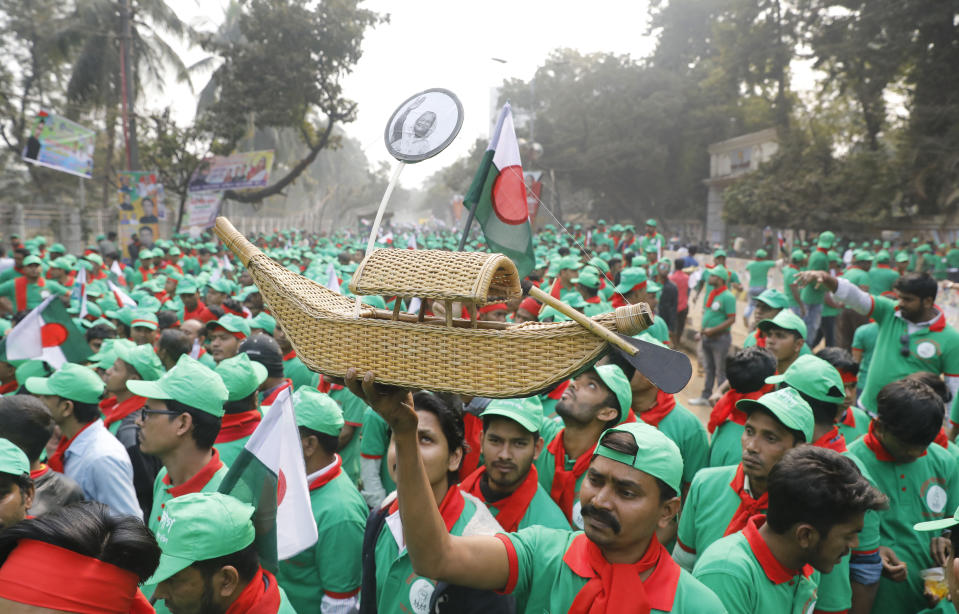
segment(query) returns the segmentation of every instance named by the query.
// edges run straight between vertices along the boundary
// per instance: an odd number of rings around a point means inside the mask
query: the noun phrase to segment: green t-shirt
[[[693,575],[714,592],[730,614],[776,613],[781,614],[807,614],[813,611],[817,596],[818,573],[807,566],[806,571],[794,575],[776,560],[754,526],[750,524],[743,531],[722,538],[711,545],[701,556],[695,567]]]
[[[959,332],[946,323],[943,312],[931,325],[909,334],[907,321],[896,314],[896,301],[883,297],[873,297],[873,309],[870,315],[878,325],[878,334],[874,354],[870,363],[860,403],[866,410],[875,411],[876,395],[884,385],[918,371],[925,371],[937,374],[959,375]],[[902,356],[900,351],[903,346],[899,339],[907,334],[909,338],[909,356]],[[959,406],[953,401],[953,417]]]
[[[556,468],[556,457],[548,449],[556,437],[561,437],[564,425],[561,421],[544,420],[541,427],[540,433],[545,443],[542,453],[534,462],[537,470],[539,481],[547,493],[551,493],[552,484]],[[571,510],[561,510],[567,517],[573,527],[582,528],[582,518],[580,508],[579,493],[582,482],[585,476],[585,472],[576,478]],[[564,469],[570,472],[573,468],[577,459],[566,456],[562,460]]]
[[[739,464],[729,466],[705,468],[696,474],[689,489],[680,519],[677,536],[677,547],[683,551],[681,563],[688,569],[692,562],[700,558],[709,546],[723,537],[741,502],[739,495],[731,485],[736,475]]]
[[[14,266],[1,272],[0,273],[0,284],[3,284],[9,281],[17,278],[23,276]]]
[[[870,280],[869,273],[866,271],[857,267],[850,267],[840,276],[845,279],[846,279],[856,286],[869,292],[870,284]]]
[[[861,409],[855,406],[850,406],[846,411],[837,424],[840,433],[848,444],[854,441],[868,432],[870,417]]]
[[[565,530],[569,530],[570,526],[564,514],[550,496],[548,491],[537,481],[535,492],[518,524],[519,530],[534,526],[540,526]],[[509,499],[511,496],[495,502],[483,502],[494,517],[499,517],[500,510],[497,504]],[[532,477],[529,473],[527,477]]]
[[[870,293],[875,296],[881,295],[881,294],[892,290],[894,284],[899,277],[899,273],[894,269],[887,266],[875,265],[868,271],[869,279]]]
[[[860,361],[860,368],[858,374],[857,388],[861,390],[865,385],[873,353],[874,352],[879,329],[877,323],[873,322],[869,322],[860,326],[855,330],[851,347],[854,350],[862,351],[862,355]]]
[[[794,265],[788,265],[783,268],[783,286],[784,284],[783,292],[786,296],[790,307],[797,307],[798,305],[794,297],[791,287],[790,287],[796,275],[800,271]]]
[[[344,387],[336,387],[330,390],[329,396],[339,404],[342,410],[345,425],[353,426],[355,430],[352,438],[343,449],[338,452],[343,460],[343,469],[355,485],[359,482],[360,472],[359,462],[361,445],[361,433],[367,407],[365,402]]]
[[[776,262],[772,260],[757,260],[746,263],[746,269],[749,274],[749,287],[760,287],[765,288],[768,284],[768,271],[776,266]]]
[[[361,432],[360,453],[363,458],[380,460],[380,476],[383,487],[388,495],[397,487],[388,472],[386,456],[390,439],[389,426],[372,408],[366,407]]]
[[[670,339],[668,326],[665,320],[657,314],[653,314],[653,324],[642,332],[651,336],[662,343],[669,344]]]
[[[708,293],[705,294],[703,303],[702,328],[704,330],[716,326],[722,323],[730,316],[735,316],[736,312],[736,300],[730,291],[726,290],[715,297],[709,305],[706,304],[709,297]]]
[[[947,252],[946,257],[946,261],[948,269],[959,269],[959,248],[952,248]]]
[[[243,449],[250,436],[246,436],[229,442],[215,443],[215,447],[219,453],[221,461],[228,467],[232,465]]]
[[[507,546],[507,554],[510,568],[508,584],[505,591],[516,598],[516,611],[520,613],[568,612],[579,592],[589,580],[589,576],[579,575],[584,571],[574,562],[568,562],[567,552],[579,536],[586,536],[581,532],[573,532],[541,527],[533,527],[501,536]],[[715,595],[683,569],[677,570],[671,558],[662,556],[655,570],[643,583],[652,612],[693,613],[721,614],[726,611]],[[672,579],[677,576],[675,589],[670,591]],[[578,567],[575,572],[570,564]]]
[[[359,590],[361,583],[361,555],[364,531],[367,517],[367,507],[352,481],[346,473],[342,472],[324,485],[310,490],[310,501],[319,536],[317,541],[313,546],[291,558],[280,562],[277,578],[282,588],[286,591],[294,608],[299,612],[317,611],[324,593],[340,599]]]
[[[683,486],[691,483],[695,474],[702,468],[707,465],[708,443],[708,435],[701,421],[689,410],[677,402],[675,406],[658,424],[657,428],[673,441],[680,450],[684,466],[682,480]],[[642,414],[637,414],[637,418],[642,420]]]
[[[597,302],[587,302],[583,311],[584,314],[589,317],[614,311],[612,305],[604,300],[601,299]]]
[[[642,234],[639,238],[639,251],[641,255],[645,254],[648,247],[654,247],[658,250],[666,249],[666,242],[664,236],[658,232],[651,237],[646,234]]]
[[[815,284],[808,284],[800,290],[800,298],[803,303],[807,305],[816,305],[823,304],[826,291],[824,285],[817,289]],[[826,252],[817,249],[810,255],[805,271],[829,271],[829,259]]]
[[[935,566],[930,551],[931,540],[937,533],[915,531],[912,526],[917,522],[939,519],[951,515],[959,502],[959,466],[948,451],[934,443],[929,446],[925,455],[910,463],[902,463],[880,460],[866,444],[863,437],[849,445],[849,454],[862,462],[875,486],[889,498],[889,509],[879,511],[881,544],[895,551],[900,560],[907,564],[908,578],[903,582],[894,582],[885,577],[881,578],[875,603],[882,604],[885,612],[916,612],[927,605],[923,596],[923,582],[919,573],[924,569]]]
[[[745,426],[730,420],[718,426],[711,436],[709,448],[708,467],[720,467],[739,464],[742,457],[742,437]]]
[[[319,374],[312,371],[296,356],[291,352],[288,356],[288,358],[284,358],[283,369],[284,377],[290,379],[294,390],[304,386],[312,388],[316,388],[319,381]]]
[[[52,294],[61,295],[65,294],[68,290],[56,281],[44,280],[44,285],[42,286],[37,283],[25,283],[26,297],[26,309],[33,309],[39,305],[48,297]],[[11,301],[14,311],[20,310],[17,304],[16,279],[0,283],[0,297],[6,297]]]

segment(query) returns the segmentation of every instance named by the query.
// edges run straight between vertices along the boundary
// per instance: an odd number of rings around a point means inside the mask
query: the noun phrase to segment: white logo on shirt
[[[932,342],[925,341],[918,344],[916,348],[916,353],[920,358],[927,359],[932,358],[936,353],[936,346]]]
[[[431,598],[435,588],[427,579],[419,578],[412,583],[410,590],[409,598],[412,609],[415,614],[429,614],[429,606]]]
[[[721,305],[718,301],[714,301],[711,306],[712,311],[719,311],[721,307]]]
[[[583,529],[584,525],[583,520],[581,509],[581,504],[578,499],[573,505],[572,510],[572,520],[573,526],[577,529]]]
[[[941,513],[945,507],[947,500],[947,495],[944,489],[941,486],[933,484],[928,490],[926,494],[925,501],[928,508],[935,513]]]

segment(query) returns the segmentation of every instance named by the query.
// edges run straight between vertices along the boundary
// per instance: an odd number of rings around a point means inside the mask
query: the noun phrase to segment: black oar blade
[[[666,393],[673,394],[680,392],[689,381],[692,375],[692,366],[690,360],[684,353],[617,333],[619,337],[640,350],[634,355],[630,355],[618,348],[612,348],[625,357],[632,365],[658,388]]]

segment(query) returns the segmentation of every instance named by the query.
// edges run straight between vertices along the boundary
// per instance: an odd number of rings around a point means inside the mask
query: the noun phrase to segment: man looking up
[[[239,345],[250,336],[250,328],[247,320],[234,314],[225,314],[217,320],[209,322],[206,326],[207,336],[210,342],[210,351],[214,360],[218,363],[237,354]]]
[[[483,425],[481,449],[484,464],[465,478],[461,484],[463,490],[483,501],[502,527],[509,532],[535,525],[565,529],[570,526],[564,515],[538,480],[538,474],[534,462],[542,452],[545,444],[539,432],[543,419],[541,405],[535,397],[524,399],[493,399],[481,414]]]
[[[156,585],[154,596],[173,612],[221,612],[227,614],[253,613],[260,614],[296,614],[273,575],[261,567],[254,540],[255,532],[252,519],[254,508],[230,496],[214,492],[189,493],[171,502],[164,511],[156,533],[162,553],[155,574],[145,583],[150,586]]]
[[[623,422],[636,420],[630,414],[632,393],[629,382],[621,368],[615,365],[599,365],[584,372],[569,382],[556,406],[556,413],[562,418],[562,425],[549,421],[542,423],[546,450],[535,461],[540,483],[546,489],[574,527],[583,527],[578,494],[600,435],[607,429]]]
[[[315,545],[291,558],[281,562],[277,579],[290,598],[291,604],[300,612],[319,611],[323,614],[355,611],[361,584],[361,554],[367,514],[367,507],[349,476],[343,471],[342,460],[336,453],[339,433],[344,424],[342,411],[335,401],[325,394],[304,388],[293,394],[293,403],[303,451],[310,495],[310,502],[319,537]]]
[[[26,380],[27,391],[38,396],[47,406],[62,435],[55,451],[49,458],[50,467],[70,477],[80,485],[86,498],[106,504],[117,514],[142,515],[133,486],[133,471],[130,459],[124,447],[103,425],[98,404],[105,385],[92,369],[68,362],[50,377],[31,377]]]
[[[759,323],[758,328],[765,340],[765,347],[777,358],[777,373],[784,373],[795,360],[801,355],[807,333],[807,329],[804,321],[789,310],[781,310],[772,320],[764,320]]]
[[[959,503],[959,468],[951,454],[940,445],[932,445],[942,426],[944,411],[942,400],[933,389],[919,381],[907,378],[886,384],[876,397],[877,415],[866,435],[849,445],[849,454],[860,460],[878,488],[894,503],[880,514],[880,553],[883,569],[875,601],[886,612],[914,612],[926,607],[920,572],[924,569],[945,564],[947,542],[944,538],[911,530],[916,515],[933,520],[945,517],[945,510],[952,509]]]
[[[742,531],[723,538],[711,545],[696,564],[693,575],[716,593],[729,613],[744,614],[767,612],[801,614],[812,611],[816,600],[816,579],[813,570],[828,574],[850,549],[856,546],[866,512],[887,507],[887,499],[864,478],[853,461],[831,450],[809,446],[802,446],[788,452],[770,471],[768,509],[765,516],[752,516]]]
[[[736,402],[736,408],[747,415],[742,441],[742,462],[737,465],[703,469],[694,478],[688,493],[680,520],[676,545],[672,555],[680,565],[691,570],[707,547],[724,536],[741,531],[751,516],[765,512],[768,505],[767,487],[771,469],[789,450],[813,439],[814,419],[810,408],[795,390],[788,389],[766,394],[756,400],[743,399]]]
[[[682,458],[674,443],[653,427],[638,422],[617,426],[604,435],[589,463],[589,475],[580,494],[586,522],[585,533],[535,527],[508,534],[463,537],[450,535],[434,501],[417,442],[417,418],[409,391],[375,387],[372,373],[367,373],[361,384],[354,369],[347,370],[347,387],[367,401],[390,425],[395,441],[400,514],[403,521],[407,548],[415,573],[454,584],[509,593],[516,598],[517,612],[613,612],[615,607],[628,601],[639,611],[690,612],[724,612],[717,600],[675,564],[655,538],[656,528],[668,525],[680,508],[678,493],[682,472]]]

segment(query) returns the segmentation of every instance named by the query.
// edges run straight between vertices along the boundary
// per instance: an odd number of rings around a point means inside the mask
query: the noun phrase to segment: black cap
[[[263,334],[256,334],[248,338],[241,343],[238,349],[239,352],[246,353],[251,360],[258,362],[266,368],[269,377],[283,377],[283,359],[282,352],[278,344],[271,336]]]

